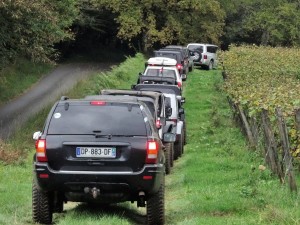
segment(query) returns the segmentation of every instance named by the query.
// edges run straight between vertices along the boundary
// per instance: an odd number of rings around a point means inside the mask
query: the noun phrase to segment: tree
[[[222,33],[223,22],[224,18],[224,12],[222,11],[218,2],[214,0],[209,1],[201,0],[183,0],[179,1],[173,0],[126,0],[92,0],[93,4],[99,8],[104,7],[111,10],[116,14],[116,20],[119,25],[117,37],[121,39],[133,43],[137,38],[140,44],[140,50],[146,51],[155,44],[164,45],[171,43],[185,44],[194,41],[201,41],[218,43],[220,37]]]
[[[53,46],[54,44],[66,39],[72,38],[72,34],[69,28],[78,14],[78,10],[76,8],[76,0],[54,0],[50,1],[44,0],[17,0],[13,1],[9,0],[2,0],[0,3],[0,58],[2,63],[13,60],[19,56],[25,56],[35,61],[49,61],[55,52]]]
[[[218,0],[226,12],[226,23],[224,33],[222,40],[225,45],[228,45],[232,43],[254,43],[259,45],[286,46],[300,46],[300,4],[299,0]]]

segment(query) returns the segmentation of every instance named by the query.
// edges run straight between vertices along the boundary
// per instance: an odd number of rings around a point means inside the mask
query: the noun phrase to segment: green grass
[[[269,170],[259,171],[258,166],[264,162],[256,152],[249,152],[244,138],[237,127],[232,122],[232,115],[225,96],[219,89],[222,82],[220,71],[212,71],[196,70],[190,74],[185,86],[188,139],[184,155],[176,162],[171,174],[166,177],[166,224],[190,225],[211,224],[247,224],[300,224],[299,195],[291,195],[286,187],[280,185],[278,179],[271,176]],[[37,122],[16,135],[14,139],[19,139],[22,133],[22,141],[15,140],[18,146],[26,142],[29,153],[27,159],[22,164],[12,165],[0,165],[0,224],[32,224],[31,217],[31,191],[32,169],[31,160],[33,152],[33,143],[29,138],[34,130],[41,129],[43,119],[47,110],[32,120]],[[123,224],[142,224],[145,219],[145,210],[136,208],[133,204],[128,203],[120,204],[104,208],[91,207],[85,204],[69,203],[66,206],[66,212],[62,214],[55,214],[54,221],[56,225]],[[69,96],[78,97],[87,94],[95,94],[101,89],[111,87],[129,88],[136,80],[136,74],[143,69],[144,63],[143,57],[139,54],[137,58],[130,58],[118,68],[114,69],[110,75],[96,74],[91,81],[84,81],[77,86],[75,90],[80,90],[80,95],[75,92],[70,92]]]
[[[24,59],[18,59],[15,64],[1,70],[0,73],[0,105],[21,94],[29,88],[35,83],[53,67],[51,65],[43,63],[34,63]]]

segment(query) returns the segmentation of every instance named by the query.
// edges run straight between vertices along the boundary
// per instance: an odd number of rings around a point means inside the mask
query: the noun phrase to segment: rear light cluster
[[[160,119],[159,117],[156,121],[156,128],[159,129],[160,129],[162,124],[161,123]]]
[[[91,105],[102,106],[106,104],[106,102],[102,101],[91,101],[90,103]]]
[[[40,162],[47,162],[48,160],[46,154],[46,140],[44,139],[40,139],[36,141],[36,146],[35,144],[36,149],[36,153],[37,161]]]
[[[180,64],[177,64],[176,66],[178,70],[180,70],[184,67]]]
[[[182,87],[182,83],[181,82],[177,82],[177,85],[180,89]]]
[[[159,151],[157,142],[153,141],[148,141],[147,144],[147,153],[145,162],[148,164],[153,164],[157,163],[158,157],[158,151]]]
[[[207,59],[207,55],[204,55],[203,58],[206,59]]]

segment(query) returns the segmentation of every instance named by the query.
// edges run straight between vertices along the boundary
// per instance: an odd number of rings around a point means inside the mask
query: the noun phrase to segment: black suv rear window
[[[162,67],[161,69],[155,68],[156,69],[149,68],[144,75],[147,76],[159,76],[168,77],[176,79],[176,74],[174,70],[166,69],[165,69]]]
[[[145,121],[139,105],[133,104],[116,104],[96,105],[92,105],[88,104],[66,105],[58,105],[55,110],[52,116],[48,130],[48,134],[67,134],[65,135],[74,134],[94,134],[95,131],[100,135],[123,135],[144,136],[147,134]]]
[[[188,49],[192,51],[197,51],[195,50],[202,52],[203,52],[203,46],[197,45],[189,45]]]

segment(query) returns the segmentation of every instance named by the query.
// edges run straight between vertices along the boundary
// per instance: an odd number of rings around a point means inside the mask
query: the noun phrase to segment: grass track
[[[286,188],[279,185],[277,178],[273,178],[267,170],[259,172],[258,167],[263,160],[259,158],[255,152],[248,152],[244,139],[239,130],[232,124],[231,115],[226,98],[219,88],[222,82],[220,71],[205,71],[196,69],[189,77],[185,85],[185,94],[187,102],[185,106],[188,124],[188,140],[183,157],[176,161],[173,170],[166,180],[166,224],[190,225],[211,224],[251,224],[300,224],[299,195],[291,196]],[[31,183],[32,177],[31,154],[29,159],[21,165],[0,165],[0,224],[31,224]],[[94,224],[111,225],[143,224],[145,220],[145,210],[136,208],[134,204],[126,203],[104,208],[98,207],[91,207],[85,204],[67,203],[66,208],[66,213],[60,214],[55,214],[54,221],[56,225],[90,225]],[[130,85],[121,84],[122,88],[130,88]]]

